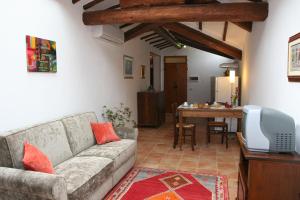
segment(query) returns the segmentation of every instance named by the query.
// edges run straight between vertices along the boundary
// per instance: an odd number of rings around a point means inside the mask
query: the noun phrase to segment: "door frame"
[[[164,64],[169,63],[173,63],[184,64],[188,64],[187,60],[187,56],[164,56]],[[183,58],[184,60],[184,62],[167,62],[165,61],[169,58]]]

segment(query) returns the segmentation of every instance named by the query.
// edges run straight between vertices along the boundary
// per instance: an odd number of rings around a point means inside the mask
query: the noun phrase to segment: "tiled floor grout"
[[[205,173],[210,173],[228,176],[228,186],[230,199],[235,199],[237,190],[237,179],[239,155],[239,147],[236,140],[229,140],[229,149],[225,149],[225,144],[221,144],[220,137],[216,136],[212,137],[212,142],[208,145],[205,144],[206,139],[205,128],[205,122],[200,120],[197,126],[197,145],[194,152],[192,152],[189,139],[183,146],[183,151],[181,151],[177,148],[173,150],[173,134],[172,123],[168,122],[159,128],[143,128],[139,129],[137,162],[136,166],[141,167],[145,167],[166,169],[175,170]]]

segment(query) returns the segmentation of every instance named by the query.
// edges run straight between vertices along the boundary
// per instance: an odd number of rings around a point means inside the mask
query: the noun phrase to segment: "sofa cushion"
[[[135,140],[125,139],[122,140],[105,144],[101,145],[95,145],[77,155],[77,156],[81,157],[86,156],[93,156],[109,158],[113,160],[114,162],[114,170],[118,169],[121,165],[127,161],[131,156],[135,154],[137,144]]]
[[[116,134],[111,122],[107,122],[103,123],[91,123],[91,125],[94,135],[96,139],[97,144],[103,144],[115,141],[119,141],[120,139],[121,138],[117,135]]]
[[[96,113],[90,112],[89,113],[85,113],[67,117],[62,119],[62,121],[65,127],[70,145],[72,151],[74,155],[92,146],[96,143],[91,127],[91,123],[93,122],[97,122],[97,118],[95,114]]]
[[[66,181],[67,185],[67,190],[69,199],[86,199],[86,195],[93,192],[102,185],[105,181],[112,173],[113,164],[112,160],[107,158],[93,157],[75,157],[66,161],[55,167],[55,173],[60,176],[64,177]]]
[[[54,172],[53,166],[51,162],[46,155],[34,146],[30,144],[25,142],[24,147],[24,156],[23,160],[24,168],[27,170],[41,172],[46,173],[53,174]]]
[[[6,133],[6,139],[7,143],[12,159],[13,165],[15,168],[24,169],[22,160],[24,155],[24,142],[26,141],[39,149],[47,156],[54,166],[72,157],[73,156],[71,151],[64,127],[61,121],[55,121],[51,122],[24,129],[18,130],[13,131]]]

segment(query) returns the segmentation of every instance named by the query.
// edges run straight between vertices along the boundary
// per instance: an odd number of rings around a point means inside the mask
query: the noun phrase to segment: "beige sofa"
[[[25,200],[25,199],[36,200],[76,200],[100,200],[107,194],[134,165],[136,157],[137,139],[137,129],[117,129],[116,132],[123,140],[109,143],[97,146],[89,123],[98,121],[95,113],[89,112],[67,117],[56,121],[49,122],[24,129],[12,131],[0,135],[0,199]],[[25,140],[37,147],[45,153],[54,165],[55,175],[28,171],[24,171],[22,162],[23,154],[23,144]]]

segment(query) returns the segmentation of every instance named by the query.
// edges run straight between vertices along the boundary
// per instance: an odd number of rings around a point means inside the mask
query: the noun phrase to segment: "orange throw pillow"
[[[120,140],[119,136],[116,134],[113,128],[112,123],[106,122],[108,123],[91,123],[91,126],[95,137],[97,142],[97,144],[104,144],[109,142],[118,141]]]
[[[27,170],[46,173],[53,174],[54,174],[54,171],[53,166],[51,162],[48,158],[47,156],[34,146],[26,142],[25,141],[24,148],[24,156],[23,160],[24,168]]]

